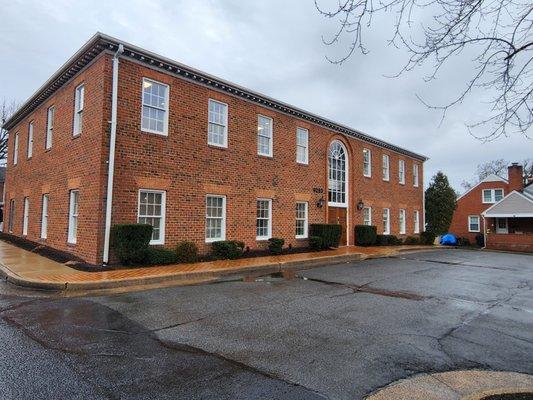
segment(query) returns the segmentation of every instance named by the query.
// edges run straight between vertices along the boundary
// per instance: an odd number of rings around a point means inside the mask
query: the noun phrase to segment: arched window
[[[347,203],[346,189],[347,173],[347,161],[346,150],[342,143],[338,141],[335,141],[331,143],[328,154],[328,204],[332,206],[339,206],[346,207]]]

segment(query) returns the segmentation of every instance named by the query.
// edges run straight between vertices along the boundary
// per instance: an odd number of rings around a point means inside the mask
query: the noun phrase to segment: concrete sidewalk
[[[268,274],[290,269],[302,269],[372,258],[393,256],[405,251],[426,250],[434,247],[429,246],[399,246],[365,247],[350,246],[327,251],[227,260],[136,268],[97,272],[88,272],[80,271],[0,240],[0,274],[9,282],[16,285],[40,289],[57,290],[90,290],[154,284],[165,282],[176,284],[190,284],[214,280],[224,275],[244,273],[251,274]]]

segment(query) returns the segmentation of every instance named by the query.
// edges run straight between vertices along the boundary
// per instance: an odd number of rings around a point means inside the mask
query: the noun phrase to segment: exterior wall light
[[[325,202],[324,198],[323,197],[319,199],[317,203],[317,207],[320,208],[322,208],[324,206]]]
[[[357,204],[357,210],[362,210],[364,207],[364,202],[362,200],[358,200],[360,201]]]

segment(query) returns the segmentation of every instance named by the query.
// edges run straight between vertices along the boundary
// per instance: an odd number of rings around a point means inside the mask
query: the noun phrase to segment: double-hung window
[[[82,84],[75,89],[75,101],[73,131],[73,136],[76,136],[82,133],[83,121],[84,99],[84,85]]]
[[[208,144],[211,145],[221,147],[227,147],[228,137],[228,105],[224,103],[210,99],[209,98],[208,107]]]
[[[384,181],[389,181],[390,177],[390,159],[389,155],[384,154],[382,158],[382,176]]]
[[[413,185],[414,187],[418,187],[419,185],[419,165],[417,164],[413,164]]]
[[[468,218],[468,228],[469,232],[480,232],[480,217],[477,215],[470,215]]]
[[[14,226],[15,210],[15,200],[13,199],[10,200],[9,211],[8,231],[9,233],[13,233]]]
[[[390,209],[388,208],[384,208],[383,211],[383,233],[386,234],[390,234]]]
[[[420,233],[420,223],[419,212],[420,211],[416,210],[414,212],[414,233],[416,234]]]
[[[48,108],[47,113],[47,123],[46,127],[45,144],[45,149],[49,150],[52,146],[53,138],[54,123],[55,113],[55,106],[52,106]]]
[[[77,243],[78,221],[78,212],[79,194],[79,190],[70,190],[69,212],[68,235],[68,242],[72,244]]]
[[[401,184],[405,184],[405,161],[403,160],[399,160],[399,183]]]
[[[266,240],[271,237],[272,225],[272,199],[257,199],[256,208],[256,240]]]
[[[296,135],[296,159],[297,163],[304,164],[308,164],[308,146],[309,134],[307,129],[301,128],[297,128]]]
[[[267,117],[260,115],[258,117],[258,155],[273,157],[273,122],[272,118]]]
[[[399,233],[401,234],[405,234],[406,232],[406,213],[405,209],[400,209],[399,212]]]
[[[371,207],[364,207],[363,210],[363,224],[368,226],[372,225],[372,211]]]
[[[488,204],[493,203],[500,201],[503,197],[504,193],[503,189],[484,189],[482,193],[482,201],[484,204]]]
[[[139,189],[138,212],[138,223],[151,225],[153,229],[150,244],[164,244],[165,220],[166,191]]]
[[[371,151],[368,149],[363,149],[363,175],[366,177],[371,177]]]
[[[226,210],[226,197],[218,195],[206,195],[206,205],[205,240],[207,242],[211,242],[225,240]]]
[[[19,141],[19,135],[17,132],[15,135],[14,144],[13,161],[13,165],[17,165],[18,161],[18,157]]]
[[[41,231],[40,236],[43,240],[47,238],[48,214],[49,196],[48,194],[43,194],[42,199],[42,205],[41,226]]]
[[[23,236],[27,236],[28,234],[29,220],[29,199],[28,197],[24,197],[23,210],[23,225],[22,234]]]
[[[296,230],[295,234],[296,238],[307,238],[308,234],[308,202],[296,202]]]
[[[28,134],[27,153],[27,157],[28,159],[32,157],[33,147],[33,139],[34,123],[35,122],[31,121],[28,126]]]
[[[169,89],[168,85],[145,78],[144,77],[142,87],[142,116],[141,131],[168,136],[168,121]]]

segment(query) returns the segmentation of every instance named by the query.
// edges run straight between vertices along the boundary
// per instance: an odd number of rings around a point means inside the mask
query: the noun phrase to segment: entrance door
[[[328,214],[328,223],[341,225],[341,234],[340,245],[342,246],[347,245],[347,209],[339,207],[329,207]]]
[[[496,233],[503,234],[508,234],[508,222],[507,218],[496,218]]]

